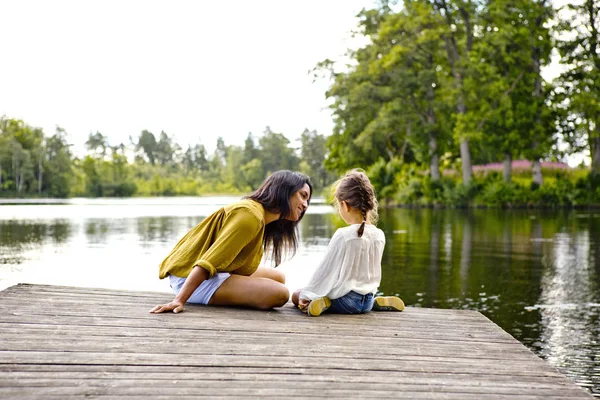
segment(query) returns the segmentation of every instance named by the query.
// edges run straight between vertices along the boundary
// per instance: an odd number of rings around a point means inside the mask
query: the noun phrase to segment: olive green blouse
[[[209,271],[209,278],[214,276],[218,272],[227,272],[248,276],[255,272],[261,260],[263,252],[263,239],[265,227],[265,210],[261,204],[253,200],[242,200],[220,209],[205,219],[185,235],[160,265],[159,276],[161,280],[171,274],[179,277],[186,278],[196,265]]]

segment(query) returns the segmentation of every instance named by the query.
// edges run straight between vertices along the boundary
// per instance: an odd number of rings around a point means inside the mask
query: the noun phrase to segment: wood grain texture
[[[407,307],[404,312],[375,312],[363,315],[326,315],[316,318],[307,317],[289,304],[277,310],[265,311],[187,305],[184,314],[148,314],[153,305],[172,300],[169,294],[38,285],[17,285],[0,292],[0,398],[21,399],[48,398],[156,399],[183,398],[263,398],[494,399],[588,399],[593,398],[481,314],[475,311],[427,309]]]

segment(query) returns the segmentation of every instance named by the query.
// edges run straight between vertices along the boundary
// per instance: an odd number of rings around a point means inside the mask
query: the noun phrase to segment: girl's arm
[[[327,250],[323,259],[313,274],[307,286],[303,288],[299,295],[299,300],[307,300],[311,301],[320,297],[328,296],[332,289],[336,287],[339,281],[341,273],[345,264],[350,261],[352,256],[348,253],[352,250],[348,247],[346,239],[336,231],[329,244]]]

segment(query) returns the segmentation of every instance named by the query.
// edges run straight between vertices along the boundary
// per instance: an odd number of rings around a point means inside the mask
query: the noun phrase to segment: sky
[[[319,62],[327,58],[343,61],[347,49],[357,47],[361,42],[350,35],[357,25],[356,14],[363,8],[371,8],[377,3],[367,0],[358,0],[152,1],[64,1],[0,0],[0,39],[2,54],[0,65],[0,115],[22,120],[29,125],[42,128],[47,135],[53,134],[57,125],[67,130],[69,141],[81,152],[89,134],[98,131],[107,136],[111,145],[128,142],[131,135],[136,139],[144,128],[158,135],[163,130],[183,145],[199,143],[213,149],[219,135],[229,144],[241,145],[249,132],[259,137],[267,126],[291,139],[298,138],[305,128],[325,134],[331,133],[333,124],[325,93],[329,85],[327,79],[314,83],[309,71]]]
[[[0,50],[0,116],[19,119],[32,126],[42,128],[47,135],[53,134],[57,125],[65,129],[76,154],[83,154],[85,141],[90,133],[99,132],[108,137],[110,145],[128,144],[130,136],[137,139],[143,129],[149,130],[158,136],[163,130],[184,147],[190,144],[202,143],[212,152],[220,135],[227,144],[242,145],[249,132],[258,138],[268,125],[273,131],[282,133],[294,142],[306,128],[329,136],[334,126],[325,93],[331,83],[325,78],[314,82],[310,72],[318,62],[328,58],[344,64],[346,51],[366,44],[366,38],[352,38],[358,22],[356,16],[361,9],[376,7],[376,0],[236,0],[223,1],[86,0],[0,0]],[[559,73],[555,64],[543,72],[548,80]],[[561,5],[565,0],[554,0],[555,5]]]

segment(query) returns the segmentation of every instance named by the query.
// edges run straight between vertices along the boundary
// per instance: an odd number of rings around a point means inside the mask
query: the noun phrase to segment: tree
[[[351,53],[355,63],[347,72],[336,72],[332,60],[323,60],[314,70],[316,75],[323,71],[330,71],[333,82],[325,96],[334,100],[331,106],[335,123],[332,135],[328,136],[327,145],[329,154],[325,162],[327,169],[340,173],[355,167],[366,167],[376,162],[382,156],[388,161],[394,158],[400,152],[405,153],[407,132],[411,130],[406,115],[401,112],[403,98],[398,95],[398,91],[394,84],[402,80],[396,78],[397,67],[391,71],[379,60],[385,57],[395,39],[385,37],[378,42],[379,30],[391,11],[385,2],[380,9],[364,10],[359,14],[361,34],[372,37],[371,43]]]
[[[188,145],[188,147],[182,158],[182,162],[184,169],[188,172],[199,172],[208,171],[209,167],[209,163],[207,159],[207,155],[206,150],[204,145],[200,144],[193,145],[195,146]]]
[[[220,135],[217,139],[215,154],[214,154],[220,164],[220,165],[224,166],[226,164],[227,160],[227,153],[228,149],[226,144],[225,144],[224,140]]]
[[[32,154],[37,161],[37,183],[38,195],[41,195],[43,186],[43,173],[44,169],[45,149],[45,140],[44,135],[41,129],[37,128],[38,132],[36,135],[38,139],[32,152]]]
[[[147,160],[151,165],[155,165],[157,148],[157,142],[155,136],[150,132],[144,129],[141,133],[135,148],[139,153],[140,149],[145,156]]]
[[[259,154],[259,150],[257,146],[256,147],[256,142],[254,137],[250,131],[245,139],[243,152],[243,159],[244,165],[254,159],[258,159],[260,155]]]
[[[544,89],[544,83],[541,74],[541,69],[544,63],[549,63],[551,49],[548,30],[545,25],[553,15],[552,9],[546,0],[531,0],[528,16],[531,22],[531,41],[530,46],[532,58],[533,74],[533,107],[534,123],[532,127],[532,136],[531,151],[533,183],[538,186],[542,185],[543,181],[540,160],[547,148],[551,146],[550,140],[554,129],[547,124],[550,119],[547,104],[548,91]]]
[[[8,166],[10,163],[10,145],[11,139],[8,135],[3,128],[4,123],[4,119],[0,119],[0,191],[3,191],[5,186],[8,175]]]
[[[562,22],[557,26],[557,30],[560,35],[557,45],[561,58],[561,62],[567,70],[557,79],[558,91],[562,93],[560,106],[566,108],[570,117],[566,123],[562,124],[563,131],[567,136],[586,137],[591,158],[591,175],[600,176],[600,6],[596,0],[585,0],[578,4],[569,4],[562,9]]]
[[[551,47],[549,32],[546,24],[552,15],[551,9],[544,1],[524,0],[513,1],[505,0],[498,0],[489,4],[482,14],[481,23],[481,30],[486,32],[486,39],[478,48],[477,57],[483,61],[475,71],[480,77],[480,81],[486,80],[491,83],[480,85],[479,97],[481,101],[476,131],[483,132],[482,145],[491,156],[479,162],[492,162],[504,160],[503,177],[506,182],[510,182],[512,178],[511,163],[514,156],[529,156],[534,164],[534,182],[538,185],[542,184],[541,177],[540,160],[551,148],[553,134],[547,101],[548,93],[541,75],[541,67],[549,62]]]
[[[85,146],[88,151],[93,153],[94,157],[97,158],[102,159],[106,156],[107,150],[110,147],[108,143],[108,139],[98,131],[94,134],[89,133],[88,138],[89,139],[85,142]]]
[[[262,166],[267,174],[274,172],[281,169],[298,170],[299,160],[293,149],[289,147],[290,141],[283,134],[274,132],[267,126],[262,137],[259,138],[260,151],[262,155]]]
[[[72,166],[72,156],[70,150],[70,146],[67,142],[66,137],[66,131],[62,128],[57,126],[55,134],[48,138],[46,144],[46,157],[48,164],[48,172],[47,176],[48,188],[48,192],[51,197],[68,197],[70,193],[71,183],[73,175]]]
[[[243,167],[243,151],[241,147],[237,146],[229,146],[227,149],[227,162],[224,171],[224,181],[232,184],[237,190],[242,191],[247,190],[249,183],[245,175]]]
[[[389,161],[405,160],[406,146],[409,142],[418,162],[428,163],[431,178],[434,182],[440,179],[439,167],[440,143],[448,142],[451,123],[446,117],[449,111],[445,101],[440,98],[439,90],[448,85],[447,70],[444,66],[443,49],[438,30],[438,26],[443,23],[429,2],[419,1],[405,1],[402,11],[386,16],[372,42],[379,48],[378,58],[373,61],[372,69],[388,75],[390,89],[393,95],[390,101],[381,108],[374,125],[384,131],[400,130],[404,133],[402,149],[398,157],[391,154]],[[370,125],[365,133],[369,131]]]
[[[36,176],[35,172],[36,166],[38,169],[37,177],[41,180],[43,168],[41,157],[43,152],[42,148],[44,139],[42,130],[38,128],[33,128],[25,123],[21,120],[10,119],[5,117],[0,117],[0,139],[3,145],[0,151],[0,175],[4,174],[6,178],[1,186],[6,189],[14,190],[17,195],[22,196],[28,191],[32,191],[36,189],[35,180]],[[41,187],[39,182],[37,188],[39,193]]]
[[[89,155],[87,155],[83,160],[81,164],[81,168],[85,176],[85,185],[86,194],[91,196],[98,197],[103,197],[103,188],[102,181],[97,165],[98,160]]]
[[[256,190],[264,180],[265,176],[264,168],[263,168],[261,159],[255,158],[250,161],[242,166],[242,171],[245,177],[248,184],[252,190]]]
[[[433,7],[444,21],[445,25],[440,25],[440,33],[446,48],[447,57],[454,83],[453,91],[456,101],[456,113],[455,117],[457,122],[454,128],[454,136],[460,143],[460,153],[462,168],[463,184],[469,184],[472,178],[472,172],[471,155],[469,141],[474,132],[472,123],[467,113],[469,104],[469,91],[474,90],[477,84],[472,78],[471,54],[477,38],[474,33],[474,29],[477,24],[481,5],[478,1],[464,0],[432,0]]]
[[[310,176],[313,183],[316,187],[323,188],[333,180],[333,176],[326,171],[324,163],[327,155],[326,139],[323,135],[319,134],[315,131],[310,131],[306,128],[301,135],[300,139],[301,145],[300,152],[301,160],[308,166],[307,170],[303,172]]]
[[[165,166],[174,164],[174,159],[176,148],[175,144],[173,142],[172,137],[171,139],[165,131],[161,131],[159,138],[159,140],[156,145],[155,152],[155,159],[160,165]]]

